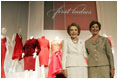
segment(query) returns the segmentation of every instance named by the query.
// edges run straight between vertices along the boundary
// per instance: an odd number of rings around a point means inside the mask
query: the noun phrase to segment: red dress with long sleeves
[[[52,54],[49,66],[48,77],[49,78],[55,78],[55,74],[58,73],[62,72],[61,68],[62,68],[61,60],[62,58],[62,41],[53,40],[51,43],[51,52]]]
[[[35,60],[37,59],[33,58],[33,53],[36,52],[38,54],[40,50],[40,46],[38,42],[38,40],[33,38],[34,39],[31,39],[27,40],[23,48],[24,54],[25,52],[24,61],[24,70],[35,70]],[[37,51],[34,50],[38,49],[37,50]]]
[[[39,58],[40,66],[43,65],[46,67],[48,66],[49,58],[49,48],[50,48],[49,44],[49,40],[45,39],[44,35],[43,37],[38,39],[38,41],[41,47],[41,50],[39,54]]]
[[[23,45],[22,41],[22,37],[20,35],[19,36],[17,32],[15,40],[15,44],[12,57],[12,60],[17,59],[19,59],[20,61],[21,58]]]
[[[6,52],[7,51],[6,46],[5,44],[7,40],[5,39],[7,38],[2,38],[1,41],[1,78],[5,78],[6,76],[5,75],[4,68],[4,64]]]

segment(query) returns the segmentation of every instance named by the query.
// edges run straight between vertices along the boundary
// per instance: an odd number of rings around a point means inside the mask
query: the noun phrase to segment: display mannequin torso
[[[49,40],[45,39],[45,37],[43,36],[40,38],[38,38],[38,41],[41,47],[41,52],[40,50],[39,56],[40,66],[43,65],[46,67],[48,66],[49,56],[49,51],[50,47],[49,44]]]
[[[52,41],[51,44],[51,54],[53,54],[53,53],[62,49],[62,41],[58,36],[55,38],[56,39]]]

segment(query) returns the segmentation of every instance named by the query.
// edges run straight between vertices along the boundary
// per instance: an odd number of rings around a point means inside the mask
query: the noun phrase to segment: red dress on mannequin
[[[49,48],[50,48],[49,44],[49,40],[45,39],[45,37],[43,35],[42,37],[38,39],[38,41],[41,47],[41,50],[39,54],[39,58],[40,66],[43,65],[46,67],[48,66],[49,56]]]
[[[12,57],[12,60],[17,59],[19,59],[20,61],[21,58],[23,45],[22,42],[22,37],[20,35],[19,36],[17,32],[15,40],[15,44]]]
[[[4,63],[6,52],[7,51],[5,43],[6,43],[6,38],[2,38],[1,41],[1,78],[5,78],[6,76],[5,77],[4,67]]]
[[[57,73],[64,72],[61,70],[62,66],[61,62],[62,58],[62,50],[61,52],[62,46],[62,41],[57,41],[55,40],[51,42],[51,52],[52,54],[49,66],[48,77],[49,78],[55,78],[55,74]]]
[[[35,51],[36,48],[37,50],[37,54],[38,54],[40,50],[40,46],[38,42],[38,40],[33,38],[34,39],[31,39],[27,40],[23,48],[24,54],[25,52],[24,61],[24,70],[35,70],[35,58],[33,58],[33,54]]]

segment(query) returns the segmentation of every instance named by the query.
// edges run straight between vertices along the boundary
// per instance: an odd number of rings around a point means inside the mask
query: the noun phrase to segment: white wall
[[[40,37],[43,31],[43,26],[44,12],[44,2],[40,1],[30,1],[29,4],[29,11],[28,24],[28,32],[27,35],[28,37],[27,40],[30,36],[34,36],[35,38]]]
[[[6,37],[7,35],[10,39],[11,41],[11,39],[13,35],[13,34],[18,32],[19,28],[23,29],[22,30],[21,34],[23,38],[23,43],[25,41],[27,37],[27,33],[28,19],[28,8],[29,2],[27,1],[28,2],[23,1],[17,2],[19,1],[2,1],[1,4],[1,27],[5,27],[7,30]]]

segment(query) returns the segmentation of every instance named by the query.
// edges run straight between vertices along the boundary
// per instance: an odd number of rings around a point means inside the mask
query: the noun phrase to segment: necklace
[[[78,39],[77,41],[72,40],[73,43],[76,44],[78,43]]]
[[[78,38],[71,38],[72,42],[75,44],[79,43],[78,42]]]

